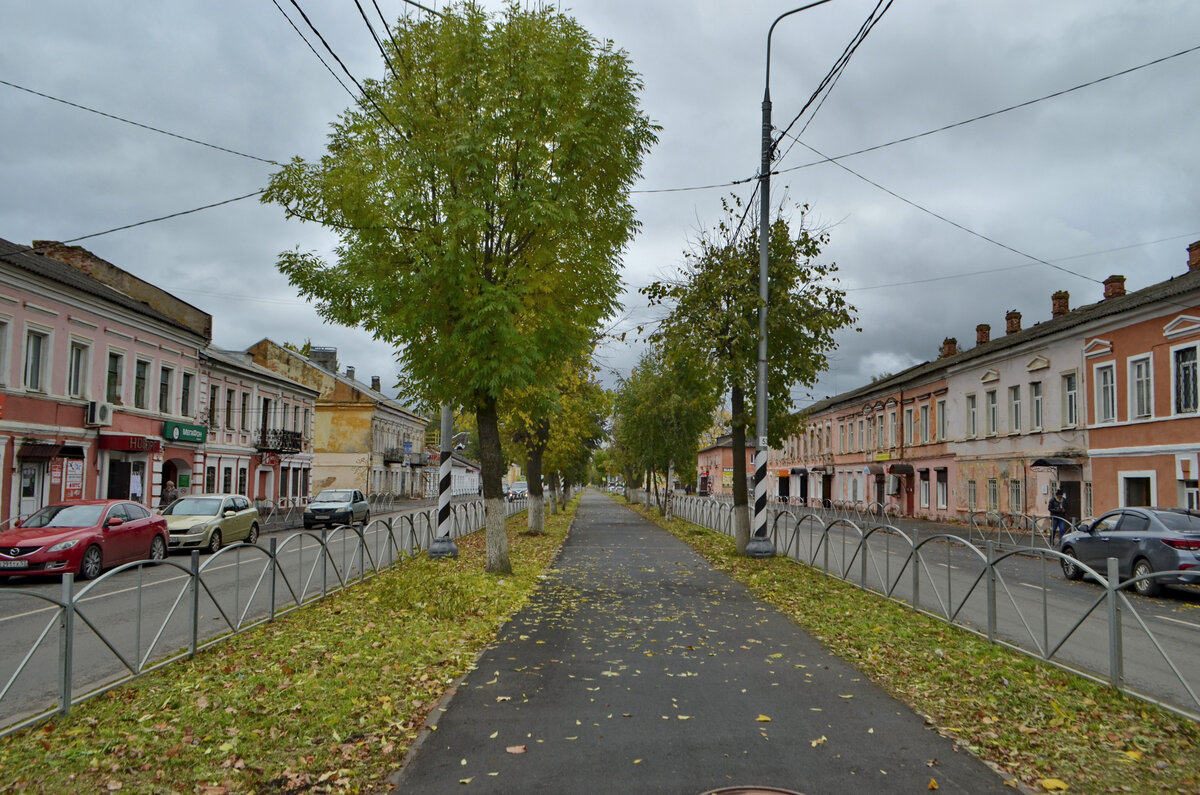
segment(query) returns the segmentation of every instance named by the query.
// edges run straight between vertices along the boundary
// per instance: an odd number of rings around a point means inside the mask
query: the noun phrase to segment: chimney
[[[347,366],[345,372],[345,376],[353,381],[355,378],[355,366]]]
[[[940,358],[950,357],[956,355],[958,352],[956,338],[945,338],[941,347]]]
[[[1058,317],[1070,313],[1069,300],[1069,292],[1061,290],[1052,294],[1052,317]]]
[[[1196,241],[1188,247],[1189,258],[1188,261],[1188,267],[1189,271],[1196,271],[1200,270],[1200,241]]]
[[[1126,278],[1122,275],[1112,275],[1103,281],[1104,287],[1104,298],[1106,299],[1124,296],[1125,290],[1124,283]]]
[[[332,373],[336,373],[338,368],[337,357],[337,349],[329,347],[314,347],[310,348],[308,358],[318,366]]]
[[[976,340],[977,345],[981,345],[990,342],[990,324],[979,324],[976,328],[977,339]]]
[[[371,389],[377,392],[381,392],[381,380],[379,376],[373,375],[371,378]]]
[[[1012,334],[1021,331],[1021,313],[1015,310],[1011,310],[1005,315],[1006,323],[1006,334]]]

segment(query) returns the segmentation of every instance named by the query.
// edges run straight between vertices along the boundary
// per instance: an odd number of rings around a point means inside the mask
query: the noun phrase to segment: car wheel
[[[89,547],[85,551],[80,564],[79,575],[79,580],[88,580],[93,579],[101,573],[103,566],[103,557],[102,552],[99,547],[94,545]]]
[[[1154,579],[1148,579],[1137,582],[1134,586],[1134,590],[1140,595],[1148,597],[1156,596],[1161,590],[1161,586],[1160,582]],[[1144,558],[1135,562],[1132,573],[1134,578],[1153,573],[1154,570],[1151,564]]]
[[[166,558],[166,545],[161,536],[155,536],[152,542],[149,555],[149,560],[154,561],[160,561]]]
[[[252,523],[249,533],[246,539],[246,543],[251,544],[256,544],[259,538],[260,530],[257,523]]]
[[[1065,557],[1061,558],[1061,565],[1064,576],[1069,580],[1080,580],[1083,576],[1083,571],[1077,560],[1073,556],[1073,549],[1069,547],[1063,549],[1063,553]]]
[[[370,520],[370,514],[368,510],[364,515],[362,522],[364,528],[369,524]]]
[[[222,535],[220,529],[215,529],[211,534],[207,548],[208,552],[215,553],[221,549],[222,545]]]

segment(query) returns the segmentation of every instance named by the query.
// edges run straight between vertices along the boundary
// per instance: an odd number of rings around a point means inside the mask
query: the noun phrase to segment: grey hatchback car
[[[318,525],[350,525],[361,521],[364,526],[370,521],[369,505],[363,493],[357,489],[326,489],[321,491],[305,509],[303,517],[304,528],[309,529]]]
[[[1160,572],[1183,571],[1177,575],[1141,580],[1132,587],[1137,593],[1147,597],[1160,593],[1163,583],[1200,584],[1200,513],[1181,509],[1139,507],[1114,510],[1066,535],[1061,544],[1063,573],[1068,579],[1077,580],[1085,574],[1078,564],[1082,563],[1101,574],[1105,574],[1107,557],[1117,558],[1119,575],[1124,579]]]

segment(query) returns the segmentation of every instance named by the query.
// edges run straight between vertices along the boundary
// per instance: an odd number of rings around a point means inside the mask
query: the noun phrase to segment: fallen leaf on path
[[[757,722],[770,722],[773,720],[766,715],[760,714],[756,719]]]
[[[1050,778],[1039,781],[1042,788],[1049,792],[1064,792],[1069,789],[1068,785],[1062,780],[1053,778]]]
[[[515,746],[510,746],[506,747],[506,751],[511,754],[522,754],[526,753],[527,749],[527,745],[517,745]]]
[[[458,782],[463,785],[469,784],[473,779],[475,777],[469,777],[458,780],[460,781]]]
[[[811,746],[814,748],[824,744],[827,740],[826,736],[823,735],[819,738],[811,741]]]
[[[496,731],[489,735],[489,739],[495,739],[498,735],[498,731]]]
[[[931,778],[928,785],[928,790],[936,790],[939,788],[937,783],[935,779]]]

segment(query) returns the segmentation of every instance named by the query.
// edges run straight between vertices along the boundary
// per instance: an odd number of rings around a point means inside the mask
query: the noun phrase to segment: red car
[[[70,572],[85,580],[98,576],[104,568],[141,560],[162,560],[166,555],[169,537],[166,520],[137,503],[123,500],[91,500],[66,502],[47,506],[17,523],[15,527],[0,533],[0,575],[59,575]]]

